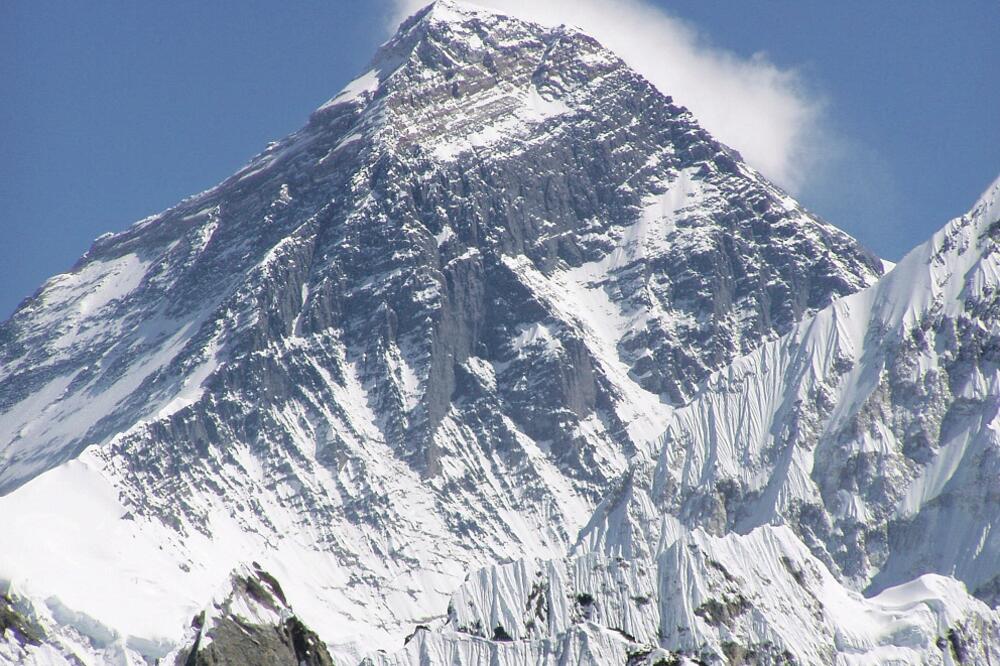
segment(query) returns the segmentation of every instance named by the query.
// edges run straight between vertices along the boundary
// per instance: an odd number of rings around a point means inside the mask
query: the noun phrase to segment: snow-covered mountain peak
[[[72,608],[152,658],[180,640],[191,614],[205,607],[206,586],[252,558],[277,575],[297,613],[340,654],[356,654],[359,646],[390,645],[405,627],[441,620],[449,597],[469,569],[522,556],[561,557],[593,515],[633,460],[648,459],[617,495],[643,504],[619,513],[605,535],[620,535],[651,556],[683,531],[682,521],[659,510],[660,443],[675,415],[715,370],[789,332],[805,318],[878,280],[882,264],[853,239],[810,214],[697,125],[692,116],[587,36],[474,9],[436,5],[404,23],[366,72],[311,116],[305,128],[274,144],[221,184],[96,243],[71,271],[51,279],[0,328],[0,531],[22,535],[16,549],[0,553],[0,578],[30,581],[30,595]],[[60,548],[51,549],[45,531],[23,529],[34,520],[58,527]],[[651,545],[646,526],[627,523],[636,516],[654,518],[661,534]],[[110,551],[117,560],[96,589],[89,585]],[[156,614],[137,613],[151,595],[157,595]]]
[[[435,0],[414,14],[409,21],[402,24],[400,31],[405,30],[408,23],[417,23],[421,22],[453,24],[464,24],[472,20],[484,21],[499,18],[503,20],[509,20],[509,16],[491,8],[457,0]]]
[[[590,97],[600,79],[614,69],[627,69],[619,59],[588,36],[564,27],[547,27],[461,3],[441,2],[428,6],[403,23],[395,35],[381,47],[367,70],[314,113],[313,123],[323,125],[340,105],[364,108],[353,134],[369,137],[387,150],[405,150],[437,160],[452,160],[463,151],[495,149],[501,144],[538,140],[536,127],[555,117],[593,106]]]
[[[983,289],[991,290],[996,283],[997,224],[1000,219],[1000,178],[988,187],[967,213],[954,219],[934,234],[931,239],[908,253],[885,279],[877,291],[882,314],[887,323],[900,326],[913,323],[913,318],[925,313],[936,304],[961,303],[969,299],[983,298]]]

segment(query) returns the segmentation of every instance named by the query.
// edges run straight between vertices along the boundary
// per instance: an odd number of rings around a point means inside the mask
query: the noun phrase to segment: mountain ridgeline
[[[0,551],[0,663],[371,664],[990,663],[1000,652],[1000,537],[990,529],[1000,514],[997,188],[884,277],[882,260],[803,208],[703,130],[689,113],[586,34],[442,0],[408,18],[357,79],[311,115],[305,128],[270,146],[230,179],[120,233],[102,236],[68,273],[52,277],[0,327],[0,529],[10,537]]]

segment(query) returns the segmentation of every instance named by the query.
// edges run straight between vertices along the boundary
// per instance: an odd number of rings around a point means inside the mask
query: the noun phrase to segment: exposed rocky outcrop
[[[192,623],[194,637],[189,646],[173,656],[173,662],[179,666],[221,666],[238,664],[248,666],[332,666],[333,662],[323,642],[292,611],[277,580],[255,564],[234,572],[231,579],[232,589],[226,596],[195,617]]]
[[[17,606],[14,599],[8,594],[3,594],[0,598],[0,634],[5,642],[18,644],[22,647],[29,645],[40,645],[45,638],[44,630],[28,617]]]

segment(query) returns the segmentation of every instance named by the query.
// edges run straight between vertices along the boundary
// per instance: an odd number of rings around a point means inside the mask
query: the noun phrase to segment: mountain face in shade
[[[689,114],[587,35],[568,27],[547,27],[450,2],[437,2],[403,23],[361,76],[312,114],[304,129],[272,145],[230,179],[118,234],[101,237],[70,272],[50,279],[0,327],[0,528],[0,582],[48,641],[0,645],[23,659],[72,654],[86,663],[166,658],[221,664],[247,652],[235,627],[248,626],[287,659],[302,659],[299,637],[324,640],[334,661],[540,663],[575,656],[586,661],[740,658],[822,660],[850,645],[871,656],[931,654],[898,638],[917,635],[935,650],[950,626],[969,655],[993,649],[996,544],[974,531],[992,521],[990,413],[993,273],[983,273],[976,307],[943,287],[971,256],[992,257],[972,235],[935,250],[940,272],[882,275],[882,263],[848,236],[811,215],[698,126]],[[885,619],[885,627],[836,639],[842,619],[863,611]],[[915,542],[928,530],[948,540],[958,515],[968,516],[957,546],[928,551]],[[282,592],[261,600],[249,592],[264,569]],[[781,616],[808,607],[815,616],[788,631]],[[609,604],[598,582],[635,592]],[[215,629],[191,628],[191,617],[222,617]],[[781,578],[773,594],[758,582],[763,574]],[[924,312],[919,326],[899,313]]]
[[[1000,544],[994,531],[1000,505],[1000,187],[998,179],[973,208],[908,255],[874,286],[842,299],[709,377],[692,401],[675,411],[654,456],[634,456],[629,470],[600,504],[568,557],[553,560],[523,559],[474,571],[452,597],[447,617],[434,632],[420,632],[418,642],[370,661],[377,664],[474,663],[605,663],[990,664],[1000,658]]]

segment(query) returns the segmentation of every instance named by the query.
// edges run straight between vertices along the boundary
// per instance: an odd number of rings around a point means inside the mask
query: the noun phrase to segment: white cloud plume
[[[821,146],[828,141],[822,127],[822,104],[816,95],[806,89],[797,71],[775,65],[761,52],[747,59],[710,44],[693,26],[640,0],[465,0],[471,4],[492,8],[504,13],[549,25],[571,24],[594,36],[660,89],[691,110],[700,123],[719,140],[740,151],[750,164],[790,191],[797,192],[805,186]],[[395,23],[427,4],[428,0],[395,0]]]

